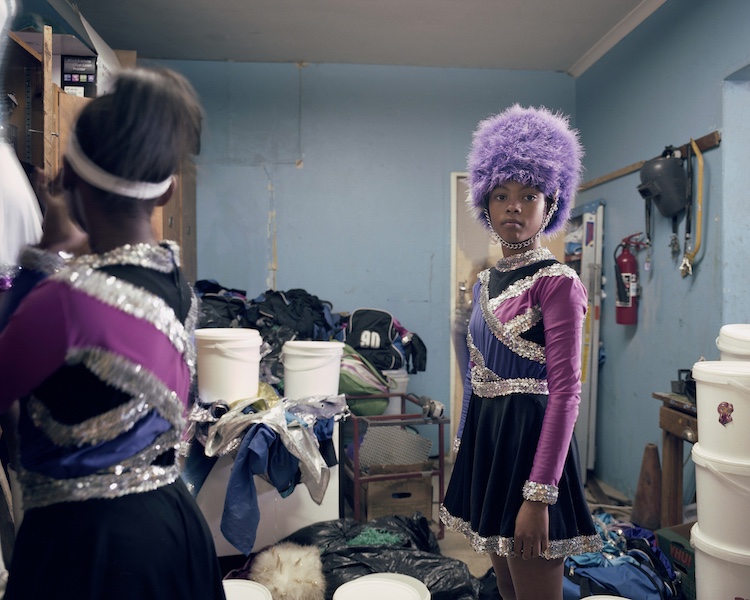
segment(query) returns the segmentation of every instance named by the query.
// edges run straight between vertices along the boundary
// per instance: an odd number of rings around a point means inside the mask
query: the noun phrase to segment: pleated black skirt
[[[484,398],[473,395],[469,406],[461,444],[440,512],[441,519],[448,528],[461,532],[469,539],[475,551],[513,557],[513,539],[517,514],[523,502],[522,489],[530,474],[547,401],[547,395],[513,394],[494,398]],[[550,559],[600,550],[602,542],[596,531],[580,477],[575,437],[569,449],[560,483],[557,503],[549,506],[550,542],[545,558]]]
[[[5,600],[53,599],[60,600],[163,600],[172,598],[182,600],[224,600],[222,576],[210,531],[197,505],[182,481],[149,492],[129,495],[115,499],[100,499],[77,502],[67,502],[26,511],[16,539]]]

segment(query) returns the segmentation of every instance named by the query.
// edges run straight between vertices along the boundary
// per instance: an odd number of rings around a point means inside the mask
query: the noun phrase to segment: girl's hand
[[[514,536],[514,553],[526,560],[539,557],[548,549],[549,537],[549,520],[548,505],[542,502],[538,502],[525,500],[520,509],[516,520]]]
[[[54,180],[48,181],[41,170],[37,169],[34,175],[34,189],[45,211],[42,227],[44,231],[38,247],[50,252],[64,251],[78,255],[89,252],[88,237],[71,218],[62,184],[62,169]]]

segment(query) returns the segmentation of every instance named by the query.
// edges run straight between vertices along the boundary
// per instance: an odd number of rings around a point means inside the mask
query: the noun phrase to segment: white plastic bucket
[[[290,341],[285,343],[282,349],[281,360],[284,367],[284,396],[291,399],[301,399],[312,396],[321,395],[329,396],[338,394],[341,357],[343,353],[344,343],[336,341]]]
[[[716,344],[721,354],[721,360],[726,361],[750,361],[750,324],[729,324],[721,327],[719,335],[716,340]]]
[[[697,524],[691,528],[691,544],[695,550],[695,566],[696,600],[708,600],[746,598],[750,598],[750,553],[739,550],[711,538],[703,533],[702,528]]]
[[[258,393],[261,337],[257,330],[244,328],[208,328],[195,330],[197,358],[197,378],[199,395],[202,402],[209,403],[221,400],[231,405],[239,400],[256,397]]]
[[[700,524],[703,535],[739,550],[750,552],[750,521],[746,516],[747,507],[750,506],[750,462],[731,461],[705,451],[701,443],[696,443],[692,449],[692,458],[696,466],[697,519]]]
[[[390,577],[389,574],[377,574],[363,576],[345,583],[337,588],[333,595],[332,600],[424,600],[425,596],[421,590],[416,587],[409,581]]]
[[[402,368],[403,369],[385,370],[384,369],[383,374],[391,379],[394,384],[395,382],[395,388],[391,388],[391,392],[402,394],[408,393],[407,391],[409,380],[409,375],[407,370]],[[389,403],[384,412],[384,414],[399,414],[402,412],[401,407],[401,396],[391,396],[389,399]]]
[[[263,585],[254,581],[241,579],[228,579],[222,581],[225,594],[227,600],[273,600],[270,591]]]
[[[750,383],[750,361],[701,361],[693,364],[692,375],[696,382],[696,397],[699,438],[703,449],[710,454],[719,455],[728,460],[745,461],[750,462]]]

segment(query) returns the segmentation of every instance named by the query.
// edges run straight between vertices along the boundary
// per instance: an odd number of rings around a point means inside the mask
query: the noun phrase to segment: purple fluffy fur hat
[[[581,178],[583,150],[579,140],[577,131],[570,128],[567,117],[559,113],[555,114],[543,107],[535,108],[525,108],[515,104],[500,114],[480,122],[473,136],[472,146],[468,159],[470,193],[467,200],[476,218],[489,228],[484,215],[489,193],[498,185],[511,180],[540,189],[550,199],[558,193],[558,208],[544,232],[551,235],[562,229],[567,222]]]

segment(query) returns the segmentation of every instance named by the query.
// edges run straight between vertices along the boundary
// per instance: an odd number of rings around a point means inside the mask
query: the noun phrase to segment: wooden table
[[[662,486],[661,509],[661,527],[667,527],[682,523],[683,519],[683,441],[694,443],[698,441],[698,427],[695,403],[689,401],[687,397],[679,394],[654,392],[652,396],[663,403],[659,415],[659,425],[662,430]]]

